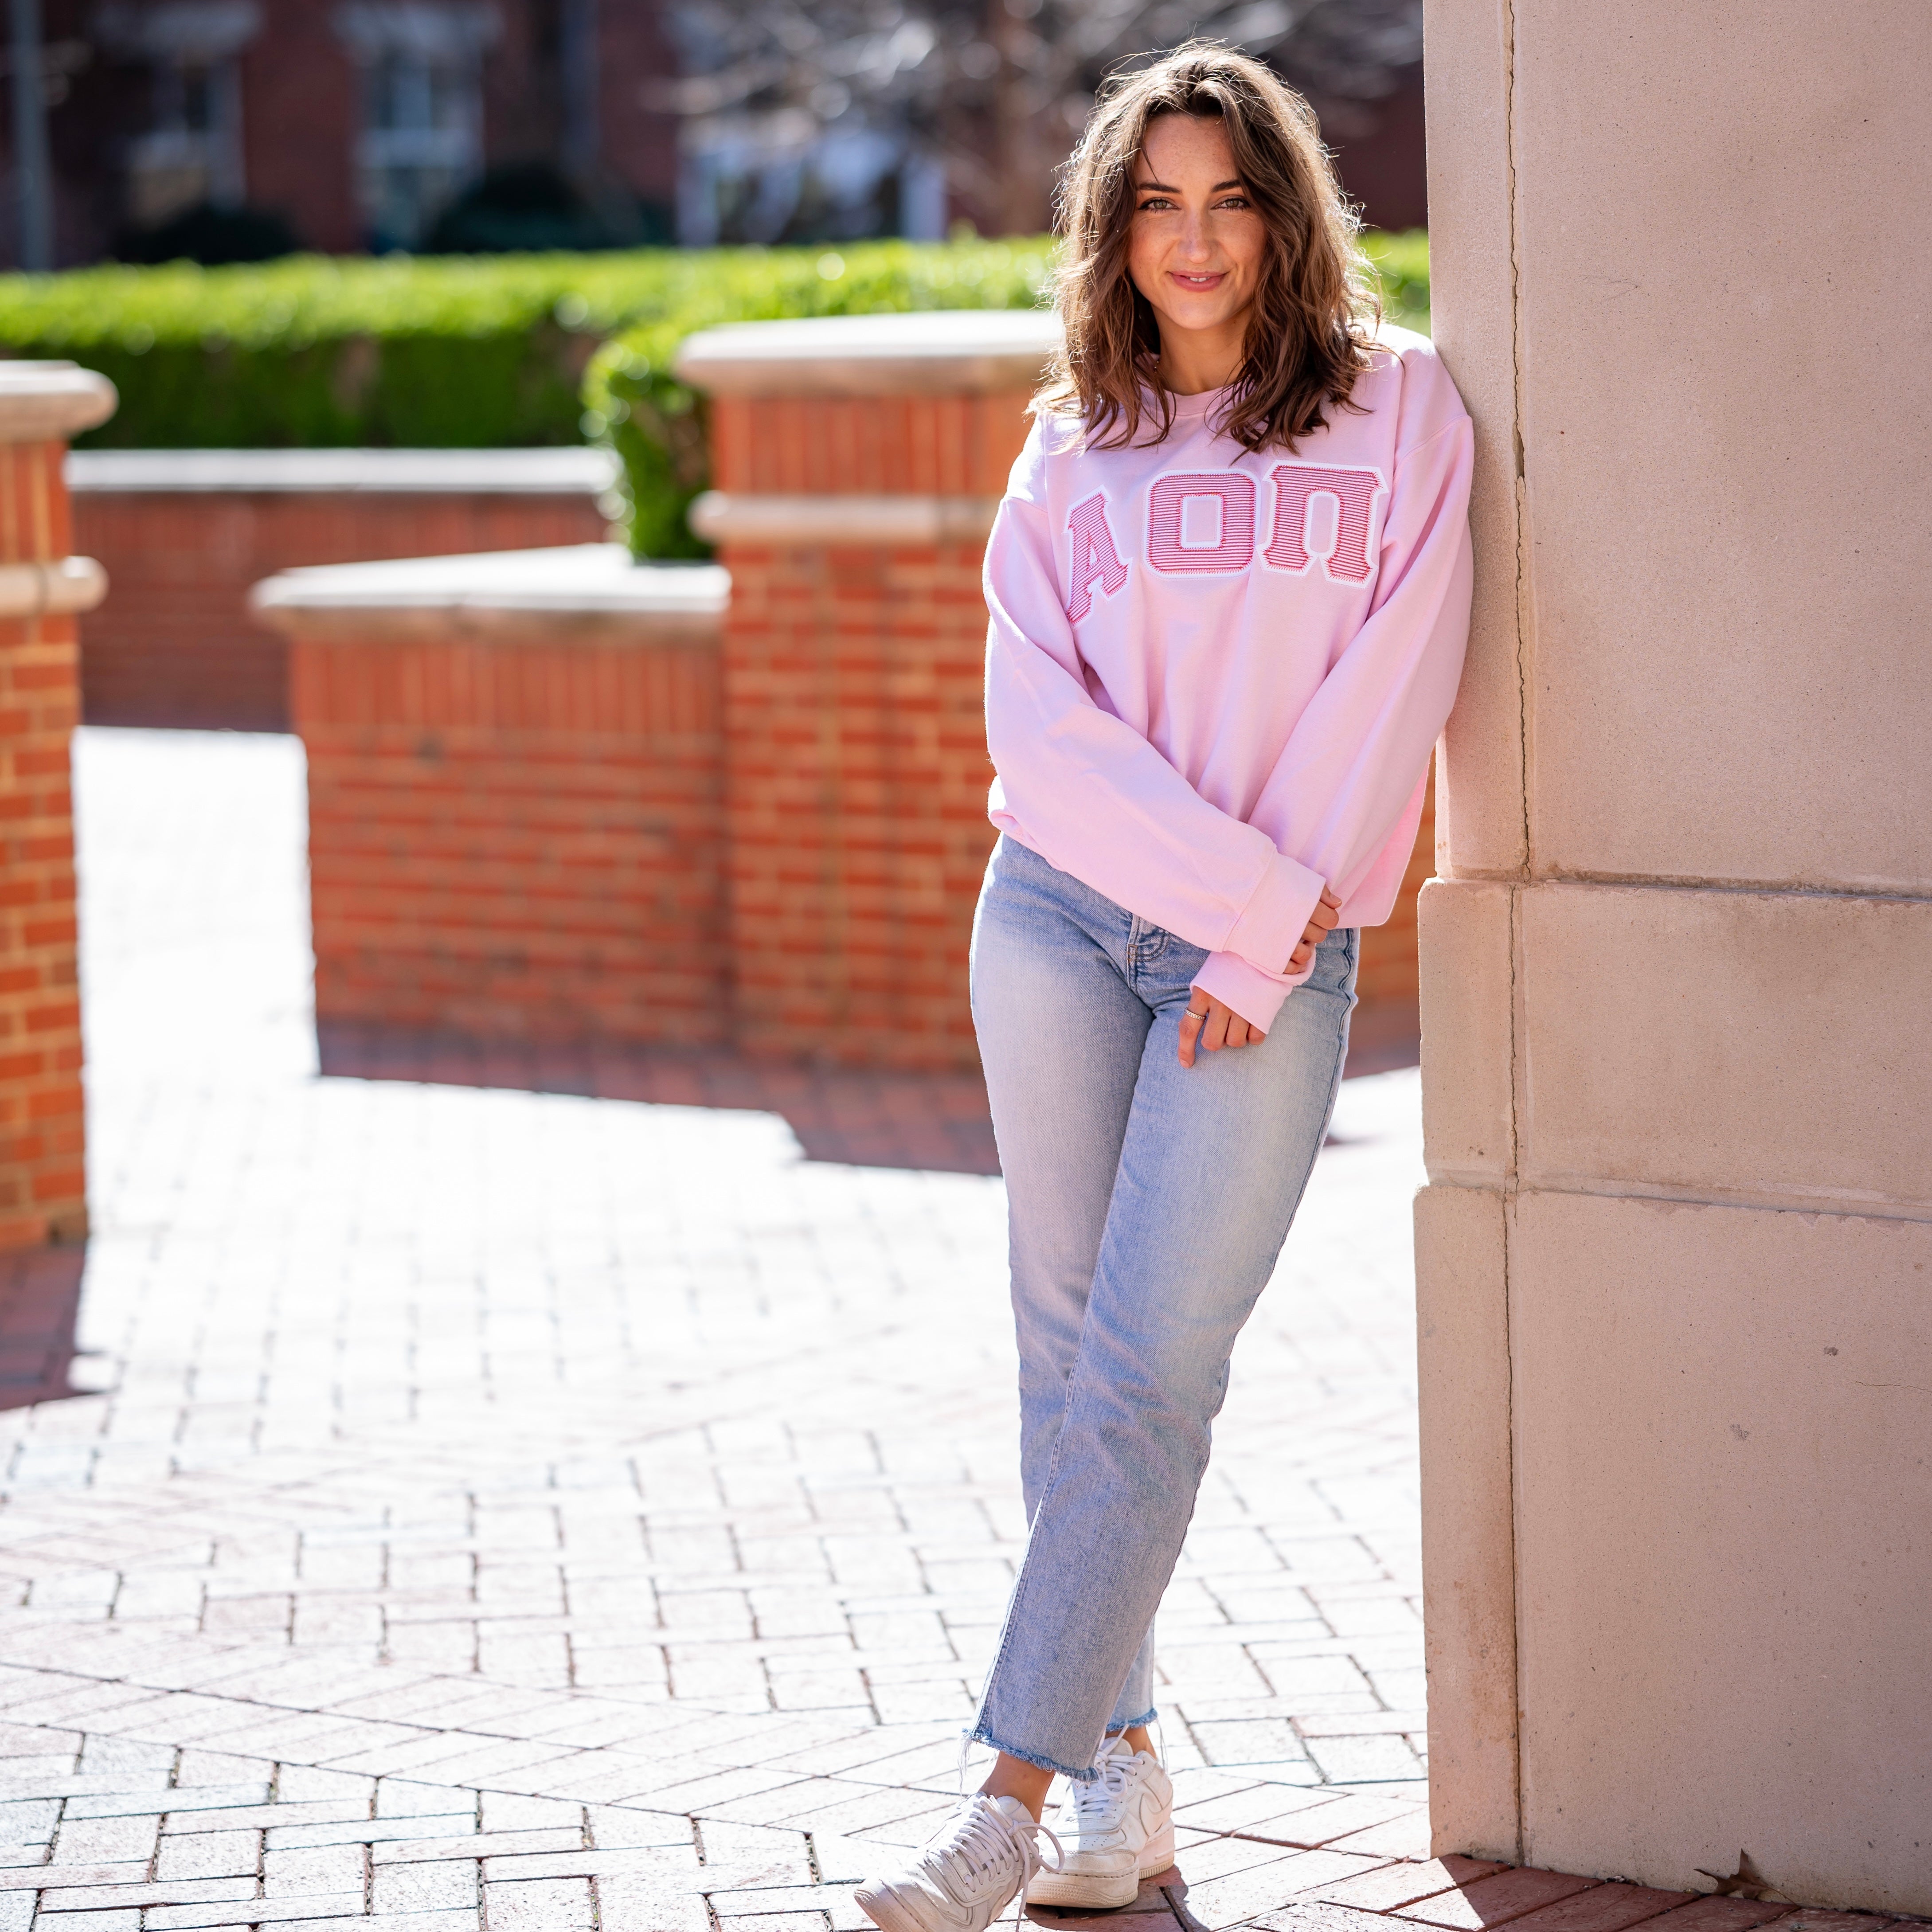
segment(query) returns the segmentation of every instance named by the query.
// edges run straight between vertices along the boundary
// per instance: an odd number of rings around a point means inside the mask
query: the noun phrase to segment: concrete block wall
[[[69,740],[80,713],[75,614],[99,601],[105,582],[98,564],[75,556],[62,464],[66,439],[110,414],[116,397],[105,379],[63,363],[0,363],[0,1250],[80,1240],[86,1232],[84,1112]]]
[[[250,614],[248,595],[254,583],[285,568],[334,563],[593,542],[605,533],[600,497],[613,481],[610,463],[596,450],[403,451],[364,450],[78,452],[68,458],[79,548],[104,562],[116,587],[114,599],[81,620],[82,704],[89,723],[286,731],[290,720],[286,640]]]
[[[1932,1457],[1932,662],[1924,649],[1932,537],[1922,476],[1932,417],[1922,382],[1852,373],[1840,296],[1932,202],[1919,149],[1932,22],[1891,9],[1846,16],[1826,40],[1798,4],[1580,10],[1544,0],[1430,0],[1434,330],[1478,423],[1476,627],[1439,774],[1443,874],[1420,898],[1426,1187],[1417,1207],[1432,1802],[1437,1847],[1696,1890],[1747,1856],[1780,1896],[1810,1904],[1932,1912],[1932,1513],[1925,1505]],[[1926,308],[1932,269],[1896,254],[1875,337]]]

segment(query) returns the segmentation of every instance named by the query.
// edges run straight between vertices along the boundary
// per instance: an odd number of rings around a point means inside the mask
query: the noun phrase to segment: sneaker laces
[[[1106,1738],[1094,1763],[1097,1775],[1093,1780],[1070,1780],[1071,1808],[1077,1829],[1082,1833],[1110,1829],[1113,1817],[1124,1798],[1134,1754],[1128,1749],[1124,1735]]]
[[[1064,1864],[1064,1851],[1058,1837],[1042,1823],[1028,1819],[1024,1822],[1010,1817],[998,1804],[982,1792],[964,1802],[947,1837],[929,1843],[920,1856],[918,1866],[935,1881],[944,1880],[947,1865],[956,1860],[972,1874],[994,1871],[1011,1858],[1017,1857],[1022,1866],[1021,1894],[1039,1870],[1059,1870]],[[1052,1842],[1055,1862],[1046,1866],[1036,1840],[1042,1834]]]

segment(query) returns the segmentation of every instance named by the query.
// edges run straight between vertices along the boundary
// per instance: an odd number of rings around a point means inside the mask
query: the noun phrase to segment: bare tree
[[[1319,112],[1341,118],[1388,94],[1421,55],[1422,0],[1237,0],[1220,6],[1193,0],[674,0],[668,17],[685,74],[662,92],[698,142],[731,138],[794,153],[834,131],[861,130],[942,164],[956,195],[1001,232],[1037,232],[1049,224],[1053,174],[1077,136],[1104,76],[1120,64],[1200,34],[1226,40],[1264,59],[1312,98]]]

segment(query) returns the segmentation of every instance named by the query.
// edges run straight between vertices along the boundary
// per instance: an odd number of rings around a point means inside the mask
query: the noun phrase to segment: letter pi
[[[1379,473],[1372,469],[1282,464],[1275,466],[1270,475],[1276,491],[1272,536],[1264,554],[1268,566],[1298,574],[1307,573],[1312,561],[1306,546],[1306,528],[1311,499],[1322,494],[1334,498],[1338,508],[1334,548],[1324,562],[1325,573],[1332,581],[1359,584],[1371,574],[1368,543],[1374,499],[1382,487]]]

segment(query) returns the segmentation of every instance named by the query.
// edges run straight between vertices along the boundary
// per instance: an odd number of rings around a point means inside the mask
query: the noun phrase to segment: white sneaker
[[[854,1894],[856,1902],[884,1932],[984,1932],[1042,1866],[1036,1838],[1042,1834],[1060,1844],[1016,1798],[976,1796],[965,1800],[901,1872],[861,1885]]]
[[[1043,1869],[1028,1882],[1027,1904],[1101,1908],[1124,1906],[1134,1900],[1143,1879],[1166,1870],[1174,1862],[1173,1787],[1156,1759],[1147,1751],[1130,1752],[1123,1736],[1107,1738],[1095,1761],[1099,1778],[1091,1781],[1070,1780],[1068,1798],[1055,1819],[1064,1835],[1061,1861],[1057,1869]]]

